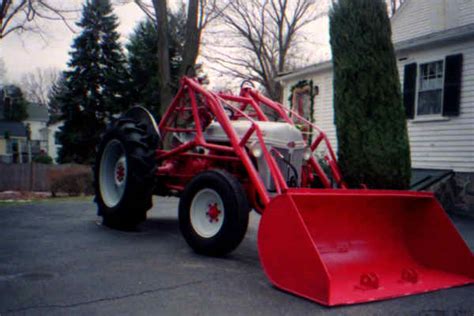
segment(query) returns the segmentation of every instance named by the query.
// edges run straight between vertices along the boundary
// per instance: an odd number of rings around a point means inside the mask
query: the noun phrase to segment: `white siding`
[[[394,42],[403,41],[436,32],[469,24],[474,23],[474,0],[407,0],[406,4],[399,11],[392,20],[392,38]]]
[[[451,117],[446,120],[436,121],[409,120],[408,124],[413,168],[452,169],[459,172],[474,172],[474,40],[466,43],[446,47],[421,51],[416,51],[409,54],[404,54],[403,58],[409,58],[398,64],[401,80],[403,87],[403,71],[406,64],[414,62],[420,63],[444,58],[448,55],[462,53],[464,60],[463,65],[460,115],[456,117]]]
[[[313,83],[319,87],[319,94],[320,95],[316,96],[314,105],[315,107],[315,123],[321,128],[325,131],[331,143],[335,150],[337,149],[337,140],[336,129],[334,123],[333,91],[333,74],[332,70],[328,70],[313,77]]]
[[[459,3],[458,9],[459,15],[458,17],[459,25],[466,25],[472,23],[474,23],[474,0],[457,0],[455,1]]]
[[[428,34],[432,31],[431,24],[431,12],[433,6],[439,6],[440,0],[406,0],[408,1],[400,10],[392,20],[392,36],[393,42],[401,41]]]

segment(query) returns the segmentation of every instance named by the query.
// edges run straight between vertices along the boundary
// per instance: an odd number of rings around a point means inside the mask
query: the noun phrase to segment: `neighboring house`
[[[27,131],[24,125],[20,122],[16,122],[10,121],[0,120],[0,163],[19,163],[26,162],[27,157],[22,153],[26,153],[27,135]]]
[[[6,96],[6,92],[1,85],[0,88],[0,163],[21,163],[26,159],[28,159],[21,154],[26,151],[27,135],[27,130],[23,124],[24,123],[5,120],[4,113],[4,109]]]
[[[43,154],[48,154],[55,162],[58,157],[59,144],[57,140],[57,133],[60,127],[64,123],[58,122],[49,125],[49,114],[46,107],[33,103],[29,103],[27,107],[28,118],[22,122],[8,121],[4,119],[3,110],[6,93],[0,85],[0,162],[7,163],[24,163],[37,156]]]
[[[455,171],[463,189],[467,187],[474,192],[474,0],[407,0],[392,19],[392,37],[396,52],[401,84],[403,91],[411,149],[412,164],[413,168],[431,169],[446,169]],[[290,106],[298,110],[297,106],[304,102],[308,108],[314,105],[314,121],[326,131],[332,143],[337,147],[333,107],[333,74],[331,62],[324,62],[281,75],[278,79],[284,86],[284,100]],[[312,89],[301,89],[307,83]],[[317,92],[307,97],[311,90]]]
[[[48,136],[49,132],[48,127],[49,116],[47,108],[43,106],[33,103],[29,103],[27,107],[28,118],[23,121],[26,127],[30,137],[31,151],[33,156],[36,156],[42,153],[48,153]]]

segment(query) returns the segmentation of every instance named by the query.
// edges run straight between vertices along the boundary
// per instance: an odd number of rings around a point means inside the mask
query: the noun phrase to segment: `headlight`
[[[310,148],[308,147],[307,147],[304,152],[303,154],[303,158],[306,162],[307,161],[312,157],[312,152]]]
[[[257,141],[254,141],[249,147],[250,151],[255,158],[259,158],[263,155],[263,151],[260,145]]]

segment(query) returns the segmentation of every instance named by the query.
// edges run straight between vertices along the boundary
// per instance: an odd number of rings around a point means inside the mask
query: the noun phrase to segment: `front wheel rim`
[[[191,224],[195,232],[200,236],[206,238],[215,237],[221,229],[223,225],[225,213],[224,210],[224,205],[222,200],[217,192],[211,189],[204,189],[197,192],[192,201],[190,209],[190,216]]]
[[[125,150],[121,142],[115,139],[108,142],[102,154],[100,163],[99,182],[99,186],[102,199],[105,205],[110,208],[117,206],[123,197],[127,180],[127,162]]]

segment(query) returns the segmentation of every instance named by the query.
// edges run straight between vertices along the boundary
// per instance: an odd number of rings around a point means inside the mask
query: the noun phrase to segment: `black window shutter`
[[[403,98],[404,108],[405,106],[406,117],[410,119],[414,118],[415,105],[416,91],[417,63],[412,63],[405,65],[404,72]]]
[[[460,107],[461,85],[462,78],[463,54],[458,54],[456,55],[451,55],[446,57],[445,64],[445,77],[444,86],[443,109],[443,116],[455,116],[459,115]]]

